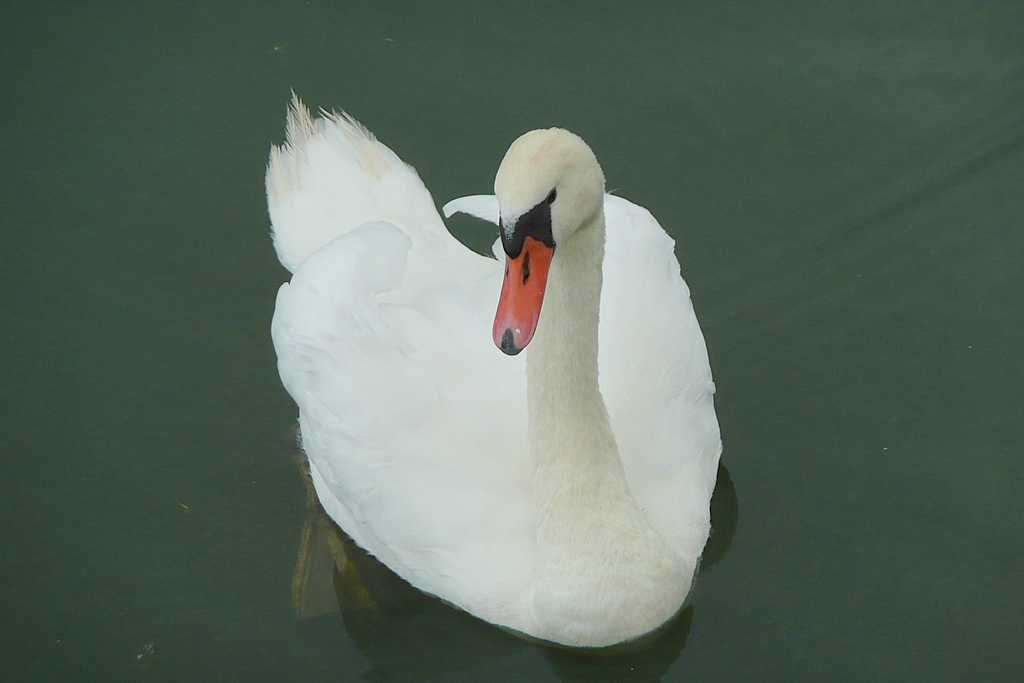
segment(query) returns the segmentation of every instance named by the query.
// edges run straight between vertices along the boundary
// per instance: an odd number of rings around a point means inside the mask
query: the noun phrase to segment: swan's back
[[[490,321],[500,287],[501,265],[471,252],[449,235],[416,173],[362,127],[342,114],[315,119],[296,101],[289,114],[287,143],[273,150],[267,174],[268,198],[276,250],[293,277],[279,289],[272,330],[282,381],[298,405],[302,441],[318,496],[329,515],[360,545],[416,586],[464,607],[491,621],[508,624],[523,608],[533,561],[531,499],[525,414],[503,408],[526,402],[522,358],[507,363],[489,341]]]

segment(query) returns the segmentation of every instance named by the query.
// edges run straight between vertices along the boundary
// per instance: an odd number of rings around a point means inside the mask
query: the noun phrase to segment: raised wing
[[[414,251],[425,243],[435,242],[453,248],[460,245],[448,232],[436,210],[432,198],[415,171],[364,127],[345,113],[322,112],[316,119],[294,94],[288,113],[286,143],[272,148],[266,176],[268,203],[275,249],[282,264],[292,273],[312,253],[332,240],[367,222],[386,221],[400,228],[412,237]]]

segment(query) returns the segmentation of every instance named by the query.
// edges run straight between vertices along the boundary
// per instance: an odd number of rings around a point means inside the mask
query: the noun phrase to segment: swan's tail
[[[294,94],[287,118],[286,143],[272,147],[266,175],[266,188],[275,249],[282,264],[292,272],[312,253],[332,240],[367,222],[384,221],[397,225],[412,238],[414,243],[452,240],[437,212],[431,197],[413,168],[406,164],[367,129],[347,114],[322,112],[315,118]]]

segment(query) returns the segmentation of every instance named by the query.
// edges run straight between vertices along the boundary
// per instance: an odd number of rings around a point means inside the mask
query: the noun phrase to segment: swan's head
[[[538,322],[549,268],[557,245],[569,239],[581,228],[592,226],[603,207],[604,177],[596,158],[589,146],[578,136],[566,130],[553,128],[528,132],[513,142],[499,167],[495,181],[495,193],[499,203],[501,238],[507,261],[500,300],[492,332],[496,346],[509,355],[518,354],[532,339]]]

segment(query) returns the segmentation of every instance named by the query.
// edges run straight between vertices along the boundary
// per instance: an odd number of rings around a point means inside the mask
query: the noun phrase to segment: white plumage
[[[289,112],[286,144],[272,150],[266,185],[275,249],[294,277],[279,290],[272,330],[282,381],[299,406],[302,438],[316,490],[326,511],[355,541],[412,584],[486,620],[537,637],[572,645],[601,646],[636,637],[658,626],[681,606],[709,531],[709,505],[721,448],[712,399],[713,385],[705,346],[669,238],[648,211],[619,197],[604,195],[606,240],[599,334],[600,386],[628,485],[624,500],[635,500],[640,522],[665,550],[668,589],[638,597],[649,573],[643,566],[604,570],[602,557],[619,557],[607,538],[573,538],[555,552],[545,552],[544,516],[561,508],[538,498],[539,457],[528,435],[526,353],[511,358],[491,342],[491,326],[504,272],[502,262],[472,253],[448,233],[417,173],[349,116],[330,114],[314,119],[297,99]],[[449,202],[444,213],[463,211],[494,222],[500,214],[496,196],[472,196]],[[570,504],[569,517],[614,508],[593,500]],[[552,263],[553,279],[560,255],[571,250],[560,241]],[[648,614],[621,615],[625,604]],[[551,588],[552,572],[569,580]],[[546,301],[540,325],[551,325]],[[623,537],[638,536],[626,524]]]

